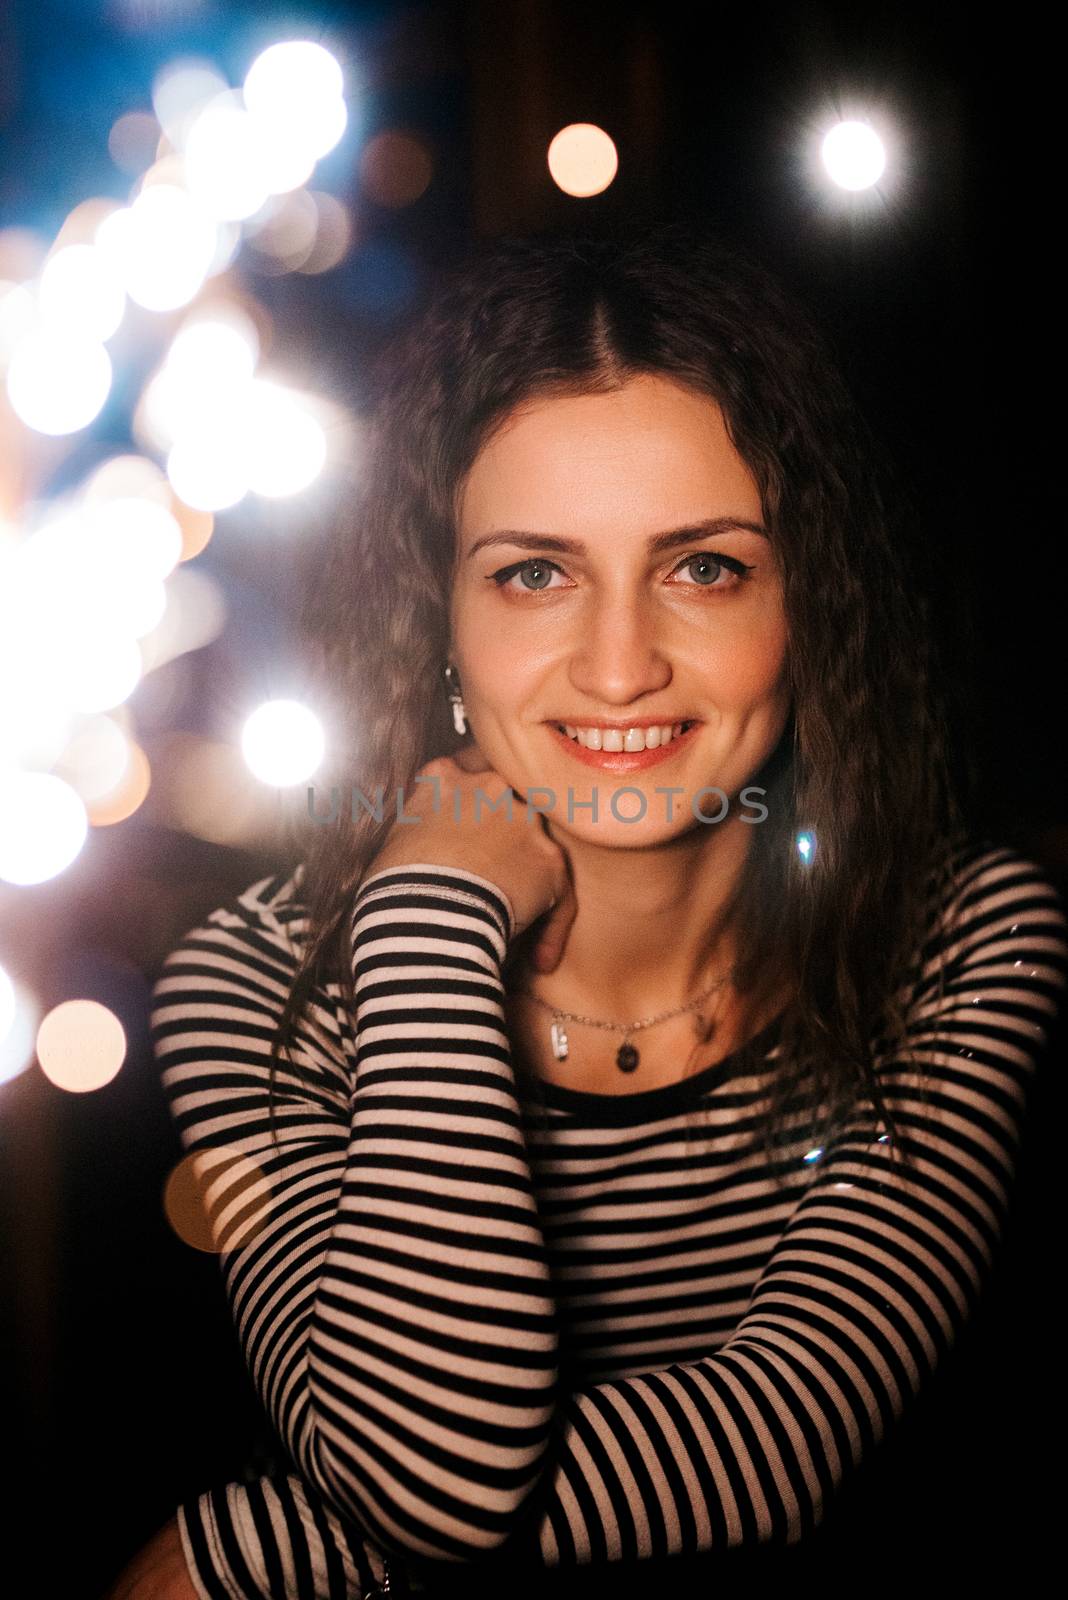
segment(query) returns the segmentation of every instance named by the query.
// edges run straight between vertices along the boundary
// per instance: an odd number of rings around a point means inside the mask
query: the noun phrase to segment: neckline
[[[628,1122],[661,1115],[686,1108],[716,1088],[730,1076],[743,1055],[766,1054],[778,1038],[785,1013],[781,1011],[761,1030],[718,1061],[674,1083],[657,1087],[620,1094],[611,1094],[573,1088],[540,1078],[527,1099],[535,1105],[539,1103],[578,1113],[596,1112],[602,1122]]]

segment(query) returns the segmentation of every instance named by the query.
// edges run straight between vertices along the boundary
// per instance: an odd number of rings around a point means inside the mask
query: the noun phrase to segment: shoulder
[[[246,971],[250,978],[291,975],[299,965],[307,933],[307,912],[302,896],[304,870],[302,866],[259,879],[237,895],[217,907],[180,938],[166,956],[155,989],[156,998],[181,973],[215,968],[234,977]]]
[[[938,868],[932,872],[926,934],[903,993],[909,1028],[918,1037],[952,1038],[958,1056],[1020,1066],[1032,1063],[1045,1045],[1061,1009],[1068,976],[1068,919],[1060,890],[1046,867],[1015,847],[981,836],[958,837],[946,850]]]
[[[1011,845],[982,836],[960,835],[947,846],[938,872],[932,874],[928,934],[930,943],[943,951],[950,963],[961,963],[977,946],[1024,941],[1046,949],[1053,962],[1063,967],[1068,944],[1068,918],[1063,897],[1050,872],[1037,861]]]

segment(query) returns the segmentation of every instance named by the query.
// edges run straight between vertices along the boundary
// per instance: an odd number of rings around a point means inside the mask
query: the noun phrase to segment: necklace
[[[727,982],[737,968],[733,966],[694,1000],[679,1008],[642,1020],[626,1024],[601,1020],[566,1012],[548,1002],[527,989],[516,990],[553,1014],[553,1020],[550,1026],[550,1038],[555,1059],[566,1060],[569,1054],[568,1037],[563,1024],[568,1021],[623,1034],[623,1041],[617,1052],[616,1063],[621,1072],[631,1073],[639,1066],[640,1054],[636,1046],[631,1043],[631,1034],[687,1012],[694,1011],[717,989]]]

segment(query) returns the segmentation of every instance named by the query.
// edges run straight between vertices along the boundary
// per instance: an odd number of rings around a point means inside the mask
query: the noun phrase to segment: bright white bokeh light
[[[825,169],[833,181],[841,188],[853,191],[869,188],[878,181],[886,166],[886,154],[883,142],[871,126],[858,120],[847,120],[839,123],[826,134],[821,144],[821,156]]]
[[[183,433],[202,428],[205,410],[232,412],[230,396],[236,388],[244,389],[252,377],[258,355],[258,334],[249,317],[236,308],[226,307],[188,321],[177,333],[166,359],[145,390],[141,410],[141,420],[152,441],[160,451],[169,451]],[[221,506],[204,506],[199,509],[221,509]]]
[[[347,127],[348,113],[343,94],[343,77],[337,60],[321,46],[308,41],[290,41],[271,46],[257,58],[246,77],[243,92],[244,105],[255,128],[269,194],[276,195],[292,192],[308,181],[317,161],[337,145]]]
[[[5,969],[0,966],[0,1042],[7,1036],[15,1020],[16,1008],[16,998],[14,985]]]
[[[797,835],[796,841],[797,851],[806,865],[810,864],[815,852],[815,837],[809,832],[802,832]]]
[[[318,421],[302,408],[293,395],[278,385],[261,380],[252,383],[245,423],[249,489],[263,497],[280,498],[296,494],[313,482],[322,470],[327,454],[326,437]]]
[[[92,244],[72,244],[61,249],[47,260],[41,274],[38,301],[44,322],[54,331],[102,342],[111,337],[121,324],[126,304],[126,295],[113,261]]]
[[[166,469],[174,491],[185,504],[196,510],[213,512],[232,508],[247,494],[249,487],[245,460],[228,451],[225,437],[221,437],[206,425],[199,429],[186,431],[178,439],[168,455]]]
[[[88,628],[81,636],[75,634],[64,640],[53,661],[54,681],[65,702],[72,710],[85,714],[110,710],[124,703],[137,687],[142,675],[142,659],[135,639],[95,632]]]
[[[168,352],[166,366],[190,386],[197,382],[203,387],[210,387],[221,381],[245,380],[252,377],[258,355],[258,339],[254,325],[245,314],[227,309],[214,314],[191,318],[177,333]]]
[[[184,151],[185,180],[190,193],[213,218],[231,221],[242,220],[260,209],[270,192],[267,157],[258,125],[248,111],[224,95],[203,109],[189,130]]]
[[[216,224],[186,191],[170,183],[153,183],[143,189],[130,207],[118,210],[101,223],[96,234],[96,244],[113,263],[131,299],[144,308],[155,311],[173,310],[190,302],[202,286],[217,250]]]
[[[297,701],[281,699],[262,704],[247,720],[241,734],[242,754],[251,772],[263,782],[276,787],[286,787],[306,780],[318,768],[325,751],[325,738],[321,723],[312,711]]]
[[[342,69],[334,56],[322,46],[311,41],[282,41],[268,47],[255,59],[245,78],[243,88],[245,101],[250,110],[282,118],[295,116],[301,111],[313,109],[316,103],[342,96],[344,89]]]
[[[139,638],[157,625],[165,607],[159,547],[150,540],[141,540],[131,524],[107,519],[107,505],[78,508],[35,531],[23,549],[19,582],[19,608],[52,635],[81,633],[88,624],[99,632]]]
[[[301,144],[292,137],[290,129],[260,117],[253,117],[262,158],[266,184],[270,196],[282,195],[298,189],[306,183],[314,172],[317,156],[310,146]],[[339,101],[332,104],[343,107],[344,103]]]
[[[0,969],[0,1083],[11,1081],[29,1065],[33,1057],[39,1010],[32,995]]]
[[[109,394],[112,381],[112,364],[105,346],[71,331],[43,328],[29,332],[14,348],[7,376],[7,390],[13,408],[24,424],[40,433],[53,436],[70,434],[87,426],[99,414]]]
[[[148,580],[166,578],[179,562],[182,551],[182,535],[180,526],[170,511],[158,503],[135,496],[118,496],[107,500],[87,505],[84,512],[85,521],[101,555],[114,569],[128,574],[139,572]],[[140,628],[138,634],[148,632],[148,628]]]
[[[28,654],[20,648],[29,629],[24,623],[21,629],[8,629],[0,640],[0,770],[27,767],[49,767],[59,758],[71,737],[73,716],[69,707],[54,693],[51,676],[37,674],[37,659],[32,651]]]
[[[187,504],[200,510],[219,511],[235,504],[251,490],[267,498],[281,498],[298,493],[320,475],[328,450],[323,428],[293,393],[278,385],[256,378],[201,395],[200,403],[185,416],[167,460],[167,472],[175,492]]]
[[[88,817],[82,800],[71,786],[53,774],[34,772],[9,772],[0,775],[0,879],[20,886],[44,882],[63,872],[79,855],[88,833]]]
[[[322,46],[310,41],[286,41],[268,47],[254,61],[243,83],[244,105],[268,133],[263,136],[276,153],[276,161],[283,161],[285,144],[294,152],[294,172],[300,160],[295,155],[298,150],[313,163],[336,146],[347,125],[343,74],[337,60]],[[310,167],[304,177],[285,182],[284,189],[294,188],[310,174]],[[284,192],[281,187],[271,192]]]

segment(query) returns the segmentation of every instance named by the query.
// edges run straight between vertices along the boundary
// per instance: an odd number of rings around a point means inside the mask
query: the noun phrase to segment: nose
[[[653,620],[640,600],[601,605],[584,617],[582,636],[572,653],[569,664],[569,679],[575,690],[590,702],[600,701],[605,705],[627,706],[663,689],[671,681],[672,669]]]

